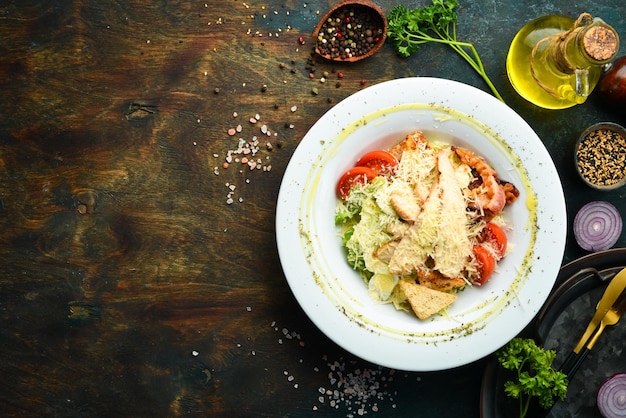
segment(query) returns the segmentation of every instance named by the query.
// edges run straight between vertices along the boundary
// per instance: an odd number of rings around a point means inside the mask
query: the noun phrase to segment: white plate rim
[[[560,180],[552,159],[540,139],[528,124],[509,107],[483,91],[459,82],[431,77],[410,77],[382,82],[360,91],[340,102],[315,123],[299,144],[286,169],[279,193],[276,212],[276,237],[281,264],[290,288],[304,311],[320,330],[336,343],[353,354],[373,363],[396,369],[415,371],[443,370],[470,363],[495,351],[516,335],[530,322],[549,294],[558,273],[565,246],[566,230],[565,200]],[[332,159],[366,124],[385,123],[386,118],[403,117],[415,107],[438,114],[448,112],[455,117],[460,114],[464,124],[478,124],[472,128],[479,131],[485,128],[516,158],[528,179],[528,193],[536,198],[536,210],[529,210],[527,230],[535,237],[522,235],[521,243],[528,245],[523,261],[514,267],[520,270],[509,290],[486,297],[490,312],[477,308],[477,317],[464,311],[469,323],[455,327],[447,323],[445,335],[438,335],[437,328],[444,321],[458,321],[457,317],[416,323],[400,331],[385,324],[386,319],[372,323],[364,318],[379,309],[370,305],[372,301],[345,291],[344,285],[336,286],[337,279],[331,271],[337,267],[322,259],[332,256],[334,250],[328,250],[328,238],[323,243],[315,231],[318,224],[328,225],[312,207],[327,207],[334,194],[334,188],[325,174],[328,167],[341,165]],[[321,181],[332,194],[316,193]],[[357,133],[346,132],[346,126],[352,126]],[[455,124],[442,119],[441,125]]]

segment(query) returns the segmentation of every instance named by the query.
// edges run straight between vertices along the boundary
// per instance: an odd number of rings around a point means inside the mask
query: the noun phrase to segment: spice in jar
[[[605,128],[598,128],[600,129],[590,131],[579,140],[576,151],[576,160],[577,168],[582,178],[592,185],[601,188],[608,188],[615,187],[621,184],[625,181],[626,171],[626,136],[620,132]]]
[[[383,39],[383,23],[380,17],[373,13],[372,9],[359,5],[349,5],[339,8],[333,12],[322,25],[317,36],[317,46],[321,55],[328,56],[332,59],[347,59],[367,54],[373,47]]]

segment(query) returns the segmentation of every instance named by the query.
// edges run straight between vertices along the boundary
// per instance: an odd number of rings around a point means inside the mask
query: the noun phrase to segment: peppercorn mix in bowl
[[[576,143],[575,150],[575,159],[576,169],[580,177],[588,186],[597,190],[611,191],[621,187],[626,183],[626,129],[620,125],[610,122],[600,122],[592,125],[583,131]]]
[[[315,51],[318,55],[331,61],[354,62],[370,57],[380,49],[384,43],[387,35],[387,20],[382,10],[374,2],[367,0],[347,0],[333,6],[320,20],[313,31],[313,36],[315,44]]]

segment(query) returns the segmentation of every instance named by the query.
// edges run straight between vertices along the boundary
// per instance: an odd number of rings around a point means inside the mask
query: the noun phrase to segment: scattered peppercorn
[[[365,55],[382,39],[383,31],[383,23],[380,17],[372,12],[369,8],[359,5],[349,5],[339,8],[322,24],[317,39],[317,47],[322,55],[328,56],[332,59],[345,59]]]
[[[621,133],[605,129],[601,129],[591,132],[581,139],[576,150],[576,161],[578,169],[583,178],[595,185],[602,187],[612,186],[624,181],[626,174],[626,139]]]

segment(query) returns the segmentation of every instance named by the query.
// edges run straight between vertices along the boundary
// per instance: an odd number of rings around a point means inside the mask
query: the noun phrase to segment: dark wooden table
[[[332,1],[64,1],[7,0],[0,5],[0,280],[0,408],[4,416],[90,417],[95,416],[359,416],[361,407],[369,415],[400,416],[477,417],[484,360],[458,369],[435,373],[410,373],[380,369],[341,350],[315,328],[292,297],[279,264],[274,229],[276,200],[281,178],[295,148],[312,124],[337,102],[368,85],[395,78],[419,75],[453,79],[486,89],[482,81],[460,58],[443,45],[428,45],[410,59],[399,58],[388,44],[373,58],[353,65],[314,62],[315,78],[310,79],[311,30]],[[609,0],[593,1],[585,10],[568,0],[527,3],[480,0],[463,2],[458,10],[460,38],[476,43],[490,75],[506,102],[525,118],[543,139],[561,173],[570,217],[587,201],[605,198],[625,211],[623,192],[601,193],[585,188],[574,175],[571,146],[578,132],[591,123],[607,120],[626,124],[625,115],[605,107],[594,95],[585,105],[562,111],[539,110],[516,95],[507,80],[504,65],[508,45],[521,24],[544,14],[559,13],[577,17],[583,10],[604,18],[626,39],[626,3]],[[563,262],[585,255],[569,237]],[[378,2],[386,13],[397,3],[385,0]],[[334,397],[346,387],[358,393]],[[237,154],[229,166],[224,165],[229,152]],[[243,138],[249,154],[243,154],[238,138]],[[324,72],[329,72],[327,83],[319,82]],[[616,246],[626,246],[624,233]],[[256,168],[241,162],[245,156]],[[427,3],[409,1],[409,7]],[[344,387],[335,381],[343,375]]]

